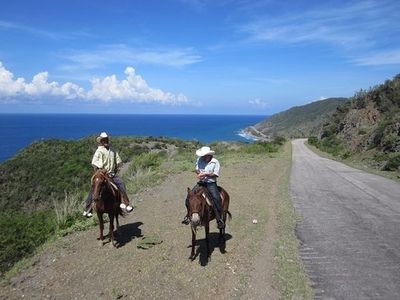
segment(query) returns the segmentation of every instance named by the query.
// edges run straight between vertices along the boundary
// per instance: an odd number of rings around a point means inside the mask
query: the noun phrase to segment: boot
[[[222,220],[220,212],[215,207],[214,205],[213,209],[214,207],[215,218],[216,216],[217,225],[218,229],[224,229],[225,225],[223,220]]]
[[[124,209],[129,213],[133,211],[133,207],[129,204],[129,199],[128,197],[124,192],[121,196],[121,201],[120,208]]]

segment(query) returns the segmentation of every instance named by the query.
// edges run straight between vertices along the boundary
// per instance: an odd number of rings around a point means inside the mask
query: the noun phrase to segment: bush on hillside
[[[39,212],[28,213],[20,212],[4,212],[0,214],[0,227],[2,230],[0,237],[0,274],[3,273],[9,269],[19,260],[24,257],[31,255],[39,245],[43,244],[49,237],[53,235],[56,229],[55,215],[50,211],[41,211]]]

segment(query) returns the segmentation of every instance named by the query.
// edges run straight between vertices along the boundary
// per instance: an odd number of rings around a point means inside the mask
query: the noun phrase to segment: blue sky
[[[392,78],[400,72],[400,1],[373,0],[369,1],[328,1],[190,0],[94,1],[90,0],[44,1],[1,0],[0,19],[0,112],[67,113],[187,113],[210,114],[248,114],[269,115],[295,106],[330,97],[349,97],[359,90],[368,88]]]

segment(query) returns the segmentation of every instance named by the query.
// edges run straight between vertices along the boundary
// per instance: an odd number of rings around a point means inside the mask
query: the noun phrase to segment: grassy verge
[[[400,172],[394,171],[383,171],[371,166],[371,161],[372,161],[370,157],[364,157],[361,155],[356,155],[356,154],[349,156],[338,156],[321,150],[308,142],[305,142],[305,145],[311,150],[320,156],[326,158],[338,161],[343,163],[351,167],[384,177],[397,181],[400,181]]]
[[[283,157],[284,162],[285,174],[280,181],[279,188],[279,198],[277,215],[278,225],[278,234],[279,238],[275,247],[275,261],[277,268],[274,278],[281,293],[281,299],[313,299],[313,292],[311,288],[303,265],[299,255],[299,242],[295,234],[296,223],[300,219],[295,210],[289,194],[289,184],[291,165],[291,148],[289,142],[285,147],[285,151]]]

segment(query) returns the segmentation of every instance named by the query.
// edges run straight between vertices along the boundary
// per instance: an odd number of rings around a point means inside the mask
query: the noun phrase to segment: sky
[[[0,113],[78,113],[169,114],[235,114],[270,115],[296,106],[331,97],[351,97],[361,89],[368,89],[400,73],[400,0],[345,1],[333,0],[322,1],[304,0],[288,1],[276,0],[129,0],[47,0],[0,0]]]

